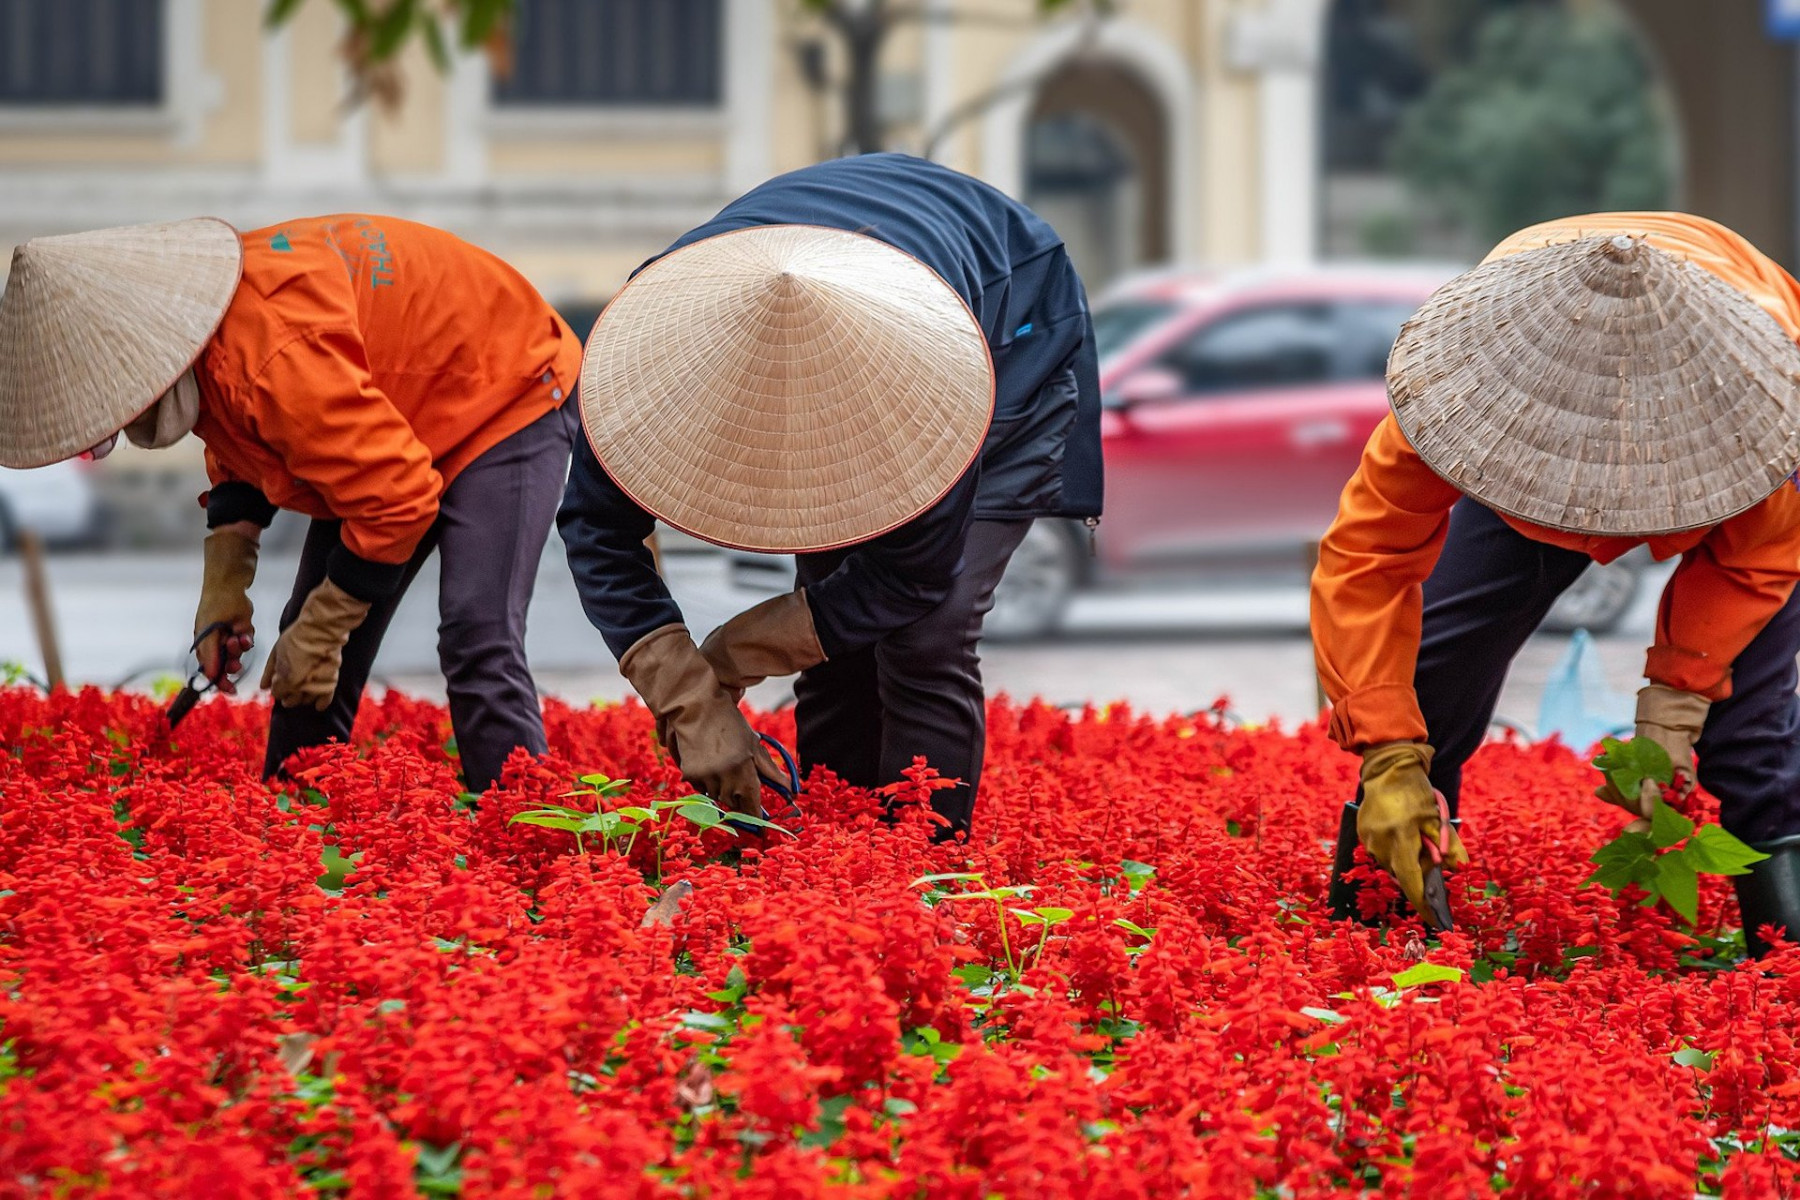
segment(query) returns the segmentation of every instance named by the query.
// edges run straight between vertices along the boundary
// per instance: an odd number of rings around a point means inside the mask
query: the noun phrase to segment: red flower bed
[[[1712,936],[1733,914],[1725,881],[1704,880],[1698,940],[1668,916],[1578,885],[1619,817],[1590,797],[1591,770],[1562,748],[1495,744],[1477,756],[1464,791],[1473,866],[1452,881],[1461,930],[1429,945],[1407,926],[1374,931],[1324,920],[1326,854],[1355,766],[1314,727],[1293,732],[996,703],[978,838],[966,848],[927,844],[928,772],[900,790],[901,820],[881,823],[879,800],[822,776],[810,781],[799,838],[737,839],[672,817],[630,846],[507,822],[513,814],[558,803],[590,771],[635,781],[613,807],[682,794],[640,707],[548,711],[552,757],[515,763],[505,785],[471,808],[452,780],[443,711],[398,696],[366,704],[355,747],[313,754],[296,785],[272,789],[256,780],[265,712],[253,705],[204,704],[171,741],[145,697],[7,691],[0,706],[0,1197],[187,1196],[855,1197],[1492,1196],[1794,1195],[1800,1106],[1800,953],[1718,970]],[[645,918],[665,887],[691,885],[669,924]],[[791,718],[777,713],[757,723],[791,741]]]

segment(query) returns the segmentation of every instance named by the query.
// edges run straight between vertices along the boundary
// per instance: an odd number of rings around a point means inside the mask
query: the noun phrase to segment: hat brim
[[[18,468],[41,466],[75,457],[124,427],[188,370],[219,327],[240,283],[244,255],[238,231],[216,217],[34,239],[15,250],[6,291],[0,304],[0,465]]]

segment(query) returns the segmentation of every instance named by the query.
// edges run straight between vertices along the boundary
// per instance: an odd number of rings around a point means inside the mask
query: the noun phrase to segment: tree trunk
[[[863,9],[845,14],[841,26],[845,40],[847,76],[844,87],[845,145],[847,154],[868,153],[883,149],[885,136],[879,105],[879,57],[889,26],[885,5],[878,0],[872,0]]]

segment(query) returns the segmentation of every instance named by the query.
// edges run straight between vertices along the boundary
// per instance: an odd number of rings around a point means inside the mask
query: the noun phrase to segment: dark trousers
[[[1424,587],[1423,635],[1414,682],[1435,756],[1431,777],[1456,813],[1462,768],[1489,729],[1509,664],[1564,589],[1571,585],[1591,561],[1587,555],[1527,539],[1485,507],[1465,498],[1452,511],[1447,546]],[[1799,590],[1733,662],[1733,695],[1713,705],[1697,747],[1699,782],[1720,800],[1723,827],[1746,841],[1761,842],[1800,833],[1800,675],[1800,594]]]
[[[445,678],[450,714],[468,789],[480,793],[496,779],[508,755],[518,746],[540,755],[546,748],[539,703],[524,651],[526,617],[541,554],[564,488],[577,419],[574,403],[567,403],[484,452],[457,476],[441,497],[439,515],[409,561],[401,585],[391,597],[377,602],[346,644],[336,694],[326,711],[278,706],[273,710],[264,773],[273,777],[294,751],[334,740],[347,740],[382,638],[404,594],[434,549],[440,553],[439,658]],[[282,630],[295,620],[307,596],[325,578],[327,557],[340,540],[339,521],[313,520],[306,537],[293,592],[280,620]]]
[[[871,647],[835,657],[799,675],[795,689],[799,756],[803,772],[822,764],[853,785],[872,788],[899,781],[916,756],[923,756],[942,776],[963,781],[961,786],[935,792],[933,807],[951,823],[950,833],[968,830],[983,764],[985,744],[985,705],[978,646],[983,618],[992,607],[995,588],[1031,524],[1030,520],[978,521],[972,522],[964,551],[964,567],[945,600],[923,617],[882,637]],[[798,556],[797,583],[804,587],[828,576],[851,550]]]

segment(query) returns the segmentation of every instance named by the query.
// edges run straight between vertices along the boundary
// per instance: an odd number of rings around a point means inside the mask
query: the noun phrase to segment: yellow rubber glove
[[[1652,683],[1639,691],[1637,700],[1635,736],[1649,739],[1667,751],[1674,768],[1675,786],[1683,796],[1692,792],[1696,784],[1694,747],[1702,732],[1712,703],[1704,696]],[[1595,791],[1596,797],[1625,809],[1638,819],[1626,827],[1630,831],[1647,832],[1655,801],[1663,796],[1661,785],[1651,780],[1645,780],[1637,797],[1622,797],[1610,780]]]
[[[1444,868],[1465,866],[1468,858],[1454,827],[1444,831],[1428,770],[1434,753],[1430,746],[1416,742],[1389,742],[1364,749],[1361,776],[1363,788],[1357,823],[1358,840],[1375,860],[1395,878],[1413,910],[1431,923],[1424,895],[1424,871],[1435,862],[1424,842],[1438,843],[1441,833],[1447,842],[1442,864]]]
[[[741,692],[771,676],[789,675],[824,662],[826,656],[819,642],[804,589],[799,589],[758,604],[730,619],[707,637],[700,650],[726,688]]]
[[[695,645],[684,625],[670,624],[643,636],[620,660],[620,669],[656,717],[658,734],[690,785],[726,809],[762,817],[760,774],[780,779],[778,770],[732,697]]]
[[[321,712],[329,707],[336,690],[342,663],[342,651],[351,633],[366,619],[371,607],[368,602],[357,600],[327,578],[308,595],[297,618],[279,635],[262,676],[262,687],[270,689],[277,704],[290,707],[306,704]]]

